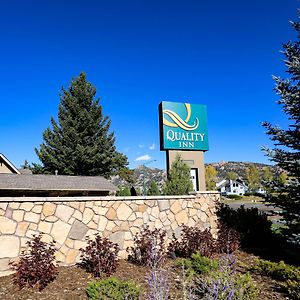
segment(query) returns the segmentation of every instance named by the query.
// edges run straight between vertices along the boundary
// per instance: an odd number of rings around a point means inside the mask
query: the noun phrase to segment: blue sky
[[[50,124],[50,116],[57,116],[60,87],[69,85],[70,79],[85,71],[89,80],[96,86],[104,112],[111,118],[118,150],[127,154],[132,168],[145,162],[136,158],[141,157],[155,159],[151,166],[165,168],[165,153],[159,151],[158,105],[161,100],[207,104],[210,149],[205,155],[206,162],[235,161],[269,162],[260,150],[260,145],[272,145],[259,122],[266,120],[284,127],[287,123],[286,117],[275,102],[278,98],[274,91],[273,74],[284,76],[283,56],[280,52],[282,43],[295,38],[295,32],[291,28],[288,21],[297,19],[298,0],[253,0],[249,1],[231,0],[227,1],[173,0],[131,1],[114,0],[108,1],[2,1],[0,12],[0,85],[1,91],[0,152],[4,154],[18,167],[26,159],[32,162],[39,162],[34,150],[42,141],[42,133]]]

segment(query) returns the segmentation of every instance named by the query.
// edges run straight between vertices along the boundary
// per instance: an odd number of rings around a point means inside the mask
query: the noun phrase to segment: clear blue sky
[[[42,131],[50,125],[50,116],[56,117],[61,86],[67,86],[71,78],[76,76],[82,71],[86,72],[89,80],[96,86],[104,112],[111,118],[118,150],[125,153],[129,158],[131,168],[144,162],[135,159],[145,155],[157,160],[150,166],[165,167],[165,153],[159,151],[159,136],[157,106],[161,100],[207,104],[210,150],[205,155],[206,162],[227,161],[269,162],[260,150],[260,145],[271,145],[260,124],[264,120],[285,126],[287,121],[279,106],[275,102],[278,98],[274,92],[273,74],[284,76],[283,56],[279,53],[282,43],[295,38],[295,32],[291,28],[288,21],[297,19],[298,0],[239,0],[191,1],[162,0],[60,1],[43,1],[2,1],[0,11],[0,30],[1,34],[0,61],[1,114],[0,121],[0,153],[4,154],[18,167],[26,159],[33,163],[39,161],[33,149],[42,142]]]

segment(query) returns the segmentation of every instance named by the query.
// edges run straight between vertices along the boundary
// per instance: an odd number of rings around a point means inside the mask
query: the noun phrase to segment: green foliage
[[[238,175],[236,172],[230,171],[226,174],[226,179],[235,181],[236,179],[237,181]]]
[[[213,271],[216,271],[219,267],[218,261],[201,255],[199,251],[195,252],[197,253],[192,254],[191,258],[184,258],[179,260],[178,263],[179,266],[182,266],[187,270],[188,274],[197,275],[205,275]]]
[[[292,280],[299,281],[300,283],[300,268],[290,265],[286,264],[282,261],[279,262],[279,263],[267,261],[268,260],[257,259],[257,260],[254,266],[252,266],[251,270],[255,271],[263,275],[269,276],[275,279],[283,281],[288,280]]]
[[[242,248],[252,248],[270,246],[270,244],[274,238],[271,227],[273,223],[267,219],[267,215],[263,213],[259,212],[257,208],[248,208],[246,209],[242,206],[235,210],[231,208],[227,205],[221,204],[218,209],[217,213],[220,221],[227,226],[234,229],[240,233],[241,239],[241,244]]]
[[[286,264],[282,260],[278,263],[264,260],[258,258],[255,265],[251,267],[251,270],[272,278],[278,280],[282,281],[284,282],[280,285],[283,291],[286,292],[291,299],[296,299],[296,300],[300,299],[300,268],[298,267]]]
[[[260,175],[258,170],[254,164],[250,165],[246,170],[246,178],[250,191],[254,192],[255,191],[259,188],[260,184]]]
[[[300,281],[287,280],[287,281],[281,284],[283,291],[287,293],[291,299],[299,300],[300,298]]]
[[[96,89],[88,82],[84,73],[81,73],[78,77],[72,80],[68,89],[62,88],[58,114],[58,121],[51,117],[52,128],[47,128],[43,134],[43,142],[40,146],[40,149],[35,149],[36,153],[43,164],[42,168],[37,168],[38,172],[43,171],[53,173],[58,169],[58,174],[71,175],[90,175],[92,176],[101,175],[107,178],[112,175],[116,174],[128,165],[127,157],[116,151],[114,133],[110,132],[110,119],[102,114],[102,108],[99,104],[99,98],[95,100]]]
[[[184,163],[180,156],[181,155],[177,155],[169,171],[167,180],[166,182],[163,190],[165,195],[184,195],[189,194],[190,190],[191,192],[193,187],[190,177],[190,169],[188,165]]]
[[[202,298],[200,299],[228,300],[228,299],[235,300],[253,300],[257,299],[258,294],[258,290],[252,278],[248,273],[244,274],[239,274],[236,270],[235,258],[229,255],[220,258],[219,262],[219,266],[218,270],[208,273],[207,276],[203,276],[198,278],[195,283],[196,285],[196,289]]]
[[[157,185],[155,181],[151,181],[150,187],[149,188],[147,192],[147,195],[150,196],[161,195],[161,194]]]
[[[95,300],[122,300],[126,299],[131,300],[136,300],[140,299],[140,296],[142,292],[140,287],[130,281],[121,281],[116,278],[112,277],[105,279],[89,283],[86,291],[87,293],[88,299]]]
[[[208,165],[205,169],[205,173],[206,187],[207,190],[216,190],[216,185],[217,177],[216,179],[217,174],[217,170],[212,165]]]
[[[116,196],[131,196],[131,193],[129,187],[119,187],[118,191],[116,192]]]
[[[234,194],[230,195],[226,195],[226,198],[232,199],[239,200],[243,198],[241,195],[237,195]]]
[[[285,79],[274,77],[276,85],[275,89],[280,98],[277,103],[282,105],[282,110],[286,115],[289,121],[288,127],[283,129],[276,125],[275,126],[266,121],[261,124],[267,129],[266,133],[274,143],[275,147],[272,149],[264,148],[266,155],[283,170],[287,173],[288,177],[287,182],[275,180],[272,182],[271,187],[273,192],[269,194],[267,200],[283,210],[278,213],[284,218],[287,228],[284,235],[292,241],[300,243],[300,220],[299,216],[300,212],[300,140],[300,107],[299,103],[300,91],[300,43],[299,39],[300,35],[300,22],[292,22],[292,26],[296,31],[298,39],[294,42],[289,42],[283,45],[283,53],[285,57],[285,63],[289,77]]]
[[[134,173],[134,170],[130,170],[130,169],[124,167],[119,170],[118,175],[127,182],[132,185],[136,181],[136,177]]]

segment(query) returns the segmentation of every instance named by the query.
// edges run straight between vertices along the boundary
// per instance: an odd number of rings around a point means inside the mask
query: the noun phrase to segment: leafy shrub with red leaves
[[[128,256],[128,260],[139,265],[145,265],[153,267],[159,266],[163,261],[166,256],[166,231],[162,229],[158,229],[150,230],[148,226],[144,226],[139,233],[136,234],[134,238],[134,246],[126,249],[129,254]]]
[[[225,224],[220,224],[219,227],[217,243],[217,248],[218,252],[223,253],[231,253],[239,249],[240,247],[240,240],[241,242],[240,234],[239,232],[232,228],[227,227]]]
[[[202,230],[196,227],[189,227],[183,224],[183,228],[179,239],[173,234],[173,238],[168,247],[168,251],[171,257],[182,257],[186,258],[190,256],[198,250],[202,256],[211,257],[215,253],[216,247],[215,241],[212,235],[208,229]]]
[[[95,240],[89,239],[87,241],[87,245],[85,249],[81,248],[81,261],[78,265],[84,269],[88,272],[93,274],[94,277],[103,277],[104,274],[109,276],[115,272],[118,265],[118,256],[119,248],[118,244],[113,243],[107,238],[103,238],[97,233],[95,236]]]
[[[42,241],[42,235],[41,233],[38,235],[33,235],[32,240],[26,242],[29,248],[28,250],[22,252],[19,260],[15,262],[11,263],[11,266],[16,272],[14,276],[14,283],[19,285],[20,289],[26,286],[32,287],[36,286],[40,290],[44,289],[47,285],[55,279],[58,273],[58,269],[55,263],[55,258],[54,254],[56,250],[54,240],[50,243],[46,243]]]

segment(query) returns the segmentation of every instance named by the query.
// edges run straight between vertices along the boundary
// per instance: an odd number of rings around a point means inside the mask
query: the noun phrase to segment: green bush
[[[200,252],[195,252],[197,253],[192,254],[191,258],[180,259],[178,263],[179,265],[184,267],[187,270],[188,274],[197,275],[204,275],[217,270],[219,266],[218,262],[216,260],[205,257],[200,254]]]
[[[228,299],[237,300],[253,300],[257,299],[258,294],[258,290],[252,278],[249,274],[240,274],[236,269],[236,262],[235,257],[231,255],[227,255],[220,258],[219,262],[219,266],[218,270],[210,272],[210,273],[204,276],[198,276],[195,281],[195,289],[197,294],[201,298],[207,299],[222,300]]]
[[[116,192],[116,196],[131,196],[131,193],[129,188],[127,187],[119,187],[118,191]]]
[[[239,200],[243,198],[241,195],[237,195],[234,194],[230,195],[226,195],[226,198],[232,199]]]
[[[139,300],[141,293],[141,288],[136,285],[130,281],[121,281],[116,278],[112,277],[105,279],[89,283],[86,291],[88,299],[95,300],[122,300],[126,299],[131,300]]]
[[[242,206],[235,210],[231,208],[227,205],[221,204],[219,208],[217,213],[220,221],[228,227],[234,229],[240,233],[241,241],[241,248],[259,248],[270,247],[278,242],[273,233],[271,228],[272,222],[267,219],[267,215],[263,213],[259,212],[257,208],[248,208],[246,209]]]
[[[255,265],[251,267],[251,270],[278,280],[283,281],[281,285],[283,291],[287,293],[291,299],[300,300],[300,268],[290,265],[286,264],[281,260],[279,263],[267,261],[266,260],[258,259],[255,264]]]
[[[281,285],[283,291],[287,293],[291,299],[299,300],[300,298],[300,281],[288,280]]]
[[[260,259],[257,259],[257,260],[254,266],[252,266],[251,270],[255,271],[263,275],[271,277],[271,278],[283,281],[288,280],[292,280],[299,281],[300,283],[300,268],[290,265],[286,264],[282,261],[278,262],[280,263],[272,262]]]

